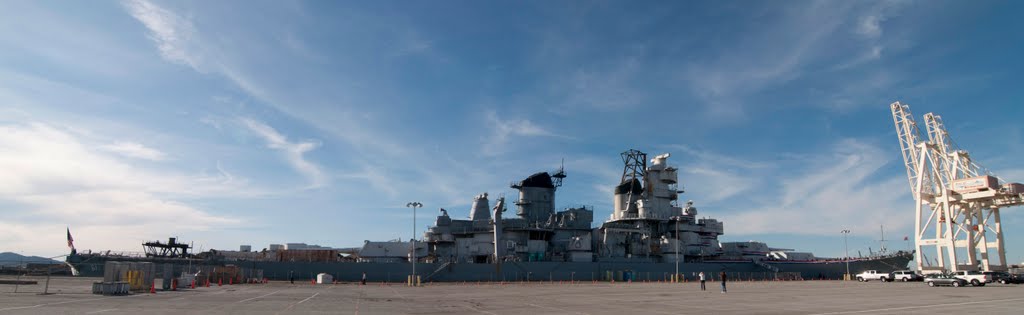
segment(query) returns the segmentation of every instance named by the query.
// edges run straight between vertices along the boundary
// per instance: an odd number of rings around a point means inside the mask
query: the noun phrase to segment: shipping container
[[[960,194],[977,192],[982,191],[993,190],[998,188],[998,180],[992,176],[984,175],[986,176],[981,176],[963,179],[954,180],[952,183],[952,190]]]
[[[1018,183],[1009,183],[1002,186],[1007,193],[1012,194],[1020,194],[1024,193],[1024,184]]]
[[[278,251],[278,261],[287,262],[333,262],[338,260],[338,250],[329,250],[311,249],[309,250],[288,250]]]

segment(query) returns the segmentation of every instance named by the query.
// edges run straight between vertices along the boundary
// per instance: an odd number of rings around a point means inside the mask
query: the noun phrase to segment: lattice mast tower
[[[922,141],[920,130],[913,118],[908,105],[895,102],[890,105],[915,204],[915,259],[919,271],[1006,270],[1007,266],[999,208],[1024,204],[1024,187],[1017,183],[1000,185],[1000,181],[972,161],[967,151],[959,149],[951,139],[940,116],[929,113],[924,116],[927,130],[928,141]],[[935,265],[931,265],[925,253],[926,248],[935,250]],[[998,265],[991,262],[989,252],[993,248],[998,258]]]

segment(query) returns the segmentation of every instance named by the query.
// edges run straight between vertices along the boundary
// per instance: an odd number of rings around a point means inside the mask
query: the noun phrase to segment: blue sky
[[[563,158],[568,176],[558,195],[557,206],[593,205],[599,222],[610,215],[611,190],[621,174],[620,152],[633,148],[652,154],[671,153],[687,193],[703,215],[725,221],[726,241],[757,240],[827,256],[842,255],[842,228],[851,228],[850,251],[877,249],[881,224],[896,241],[913,232],[913,209],[888,103],[907,102],[918,117],[930,111],[942,115],[955,140],[983,165],[1009,181],[1024,181],[1024,136],[1021,82],[1024,28],[1017,2],[893,1],[684,2],[533,2],[455,1],[447,2],[131,1],[113,2],[5,1],[0,12],[0,180],[0,250],[47,256],[65,254],[64,228],[69,226],[80,249],[139,251],[141,241],[177,236],[204,248],[233,249],[244,243],[260,249],[271,243],[302,242],[341,247],[360,246],[364,240],[409,239],[412,216],[405,203],[422,201],[418,224],[421,232],[443,206],[454,216],[466,217],[474,194],[514,195],[508,184],[534,172],[556,169]],[[1003,213],[1010,261],[1024,261],[1024,214],[1012,208]]]

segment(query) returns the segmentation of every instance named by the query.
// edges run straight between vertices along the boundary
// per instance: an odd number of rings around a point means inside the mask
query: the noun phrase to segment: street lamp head
[[[422,204],[418,202],[410,202],[405,206],[415,208],[422,207]]]

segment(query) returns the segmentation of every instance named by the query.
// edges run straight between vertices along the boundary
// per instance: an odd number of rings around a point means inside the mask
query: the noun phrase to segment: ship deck
[[[1024,307],[1024,285],[991,284],[984,287],[942,287],[930,288],[919,282],[899,283],[820,281],[767,282],[730,282],[728,294],[719,293],[718,283],[708,282],[708,291],[700,292],[698,283],[567,283],[549,282],[494,284],[459,283],[430,284],[419,288],[373,283],[363,286],[348,283],[340,284],[313,285],[308,282],[213,286],[179,291],[138,294],[127,296],[103,296],[90,294],[90,283],[99,279],[53,277],[48,291],[56,294],[42,295],[45,278],[32,278],[40,284],[20,286],[15,294],[13,285],[0,285],[0,314],[76,314],[207,313],[267,314],[290,313],[375,314],[618,314],[629,313],[656,314],[830,314],[846,312],[880,314],[922,314],[943,313],[1018,314]]]

